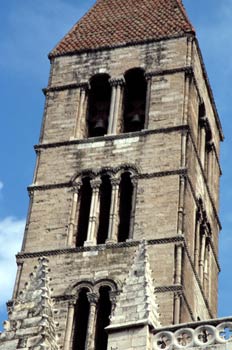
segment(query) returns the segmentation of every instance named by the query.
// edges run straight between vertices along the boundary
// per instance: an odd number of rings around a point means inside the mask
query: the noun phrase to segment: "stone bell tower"
[[[219,270],[218,253],[218,235],[221,227],[218,212],[219,179],[221,172],[219,160],[220,145],[223,135],[213,96],[194,30],[187,16],[181,0],[98,0],[85,16],[81,19],[50,53],[51,68],[48,87],[44,89],[46,100],[39,144],[35,146],[37,159],[33,183],[29,187],[30,203],[22,250],[17,256],[18,271],[12,300],[8,303],[9,317],[5,332],[0,336],[0,349],[12,349],[117,350],[136,349],[151,350],[154,334],[161,327],[177,327],[181,323],[208,320],[217,316],[217,283]]]

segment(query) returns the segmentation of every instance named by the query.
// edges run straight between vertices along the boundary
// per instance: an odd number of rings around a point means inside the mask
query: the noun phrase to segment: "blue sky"
[[[47,85],[49,69],[48,53],[61,38],[95,1],[87,0],[82,1],[74,0],[8,0],[1,3],[0,20],[1,25],[0,36],[1,117],[0,140],[0,158],[2,166],[0,168],[0,323],[6,318],[5,305],[6,300],[11,298],[11,292],[16,270],[14,255],[20,248],[28,204],[28,198],[26,187],[31,183],[35,161],[33,146],[38,140],[44,104],[44,98],[41,89]],[[230,300],[230,291],[232,286],[231,269],[231,254],[232,240],[230,230],[232,222],[232,168],[231,163],[232,137],[232,124],[230,120],[230,104],[232,97],[231,89],[232,71],[231,57],[232,53],[232,0],[184,0],[187,11],[197,31],[198,36],[224,130],[226,139],[222,147],[222,161],[223,175],[221,183],[221,217],[223,228],[221,235],[220,256],[222,271],[220,277],[219,300],[219,316],[232,315],[232,304]]]

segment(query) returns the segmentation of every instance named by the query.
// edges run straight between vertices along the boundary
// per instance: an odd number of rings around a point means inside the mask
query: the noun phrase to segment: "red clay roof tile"
[[[81,51],[85,51],[103,48],[113,47],[153,40],[156,40],[168,37],[182,35],[186,33],[194,33],[194,29],[189,21],[181,0],[97,0],[95,4],[77,24],[71,30],[50,53],[50,57],[69,54]]]

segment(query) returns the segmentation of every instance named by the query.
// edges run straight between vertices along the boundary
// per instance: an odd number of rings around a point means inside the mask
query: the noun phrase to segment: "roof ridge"
[[[186,10],[185,6],[184,5],[182,0],[173,0],[176,1],[179,6],[180,10],[185,18],[186,20],[187,21],[188,21],[192,28],[192,31],[195,35],[195,29],[191,22]]]

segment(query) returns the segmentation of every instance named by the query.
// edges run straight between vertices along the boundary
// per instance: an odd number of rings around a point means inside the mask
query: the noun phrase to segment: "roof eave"
[[[51,60],[58,57],[67,56],[79,55],[85,53],[100,51],[111,50],[130,46],[134,46],[153,43],[168,40],[176,39],[184,37],[188,37],[190,36],[195,37],[195,32],[194,30],[191,30],[184,32],[176,34],[177,35],[166,36],[158,38],[147,39],[139,41],[129,41],[125,43],[121,43],[113,45],[109,45],[101,46],[94,48],[85,48],[77,50],[72,50],[60,53],[52,53],[56,50],[52,50],[47,57]]]

